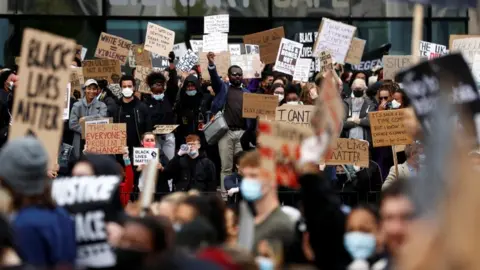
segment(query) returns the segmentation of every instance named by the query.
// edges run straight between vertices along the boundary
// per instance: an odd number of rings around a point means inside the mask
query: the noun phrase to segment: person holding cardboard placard
[[[247,128],[252,125],[251,120],[242,118],[243,104],[243,94],[251,92],[242,85],[243,75],[243,70],[238,66],[231,66],[228,70],[229,83],[223,82],[217,72],[215,62],[215,54],[211,52],[207,54],[208,62],[208,71],[210,75],[212,85],[215,95],[212,105],[211,111],[214,115],[221,111],[223,112],[225,120],[230,129],[218,143],[222,167],[221,172],[221,182],[222,190],[224,190],[223,179],[228,175],[232,173],[233,163],[233,156],[242,150],[240,139]]]
[[[352,92],[355,97],[345,99],[345,108],[346,112],[345,114],[346,118],[344,122],[343,131],[345,137],[349,138],[367,140],[372,146],[372,142],[370,130],[370,123],[368,117],[368,112],[375,110],[375,106],[371,103],[364,96],[366,88],[367,89],[366,85],[365,80],[361,79],[355,79],[352,85]]]
[[[79,101],[74,104],[72,108],[69,121],[69,128],[75,132],[74,136],[73,145],[76,159],[80,157],[81,153],[81,149],[83,149],[82,134],[81,120],[88,116],[89,117],[107,117],[107,108],[105,104],[96,98],[98,94],[99,86],[96,80],[90,79],[85,82],[85,97]]]
[[[425,155],[423,152],[423,146],[419,144],[415,143],[416,144],[410,144],[405,147],[405,153],[407,160],[403,163],[398,165],[398,176],[396,172],[395,166],[391,166],[389,173],[384,182],[382,186],[382,191],[388,187],[395,181],[399,179],[408,179],[411,177],[415,177],[419,169],[419,165],[425,160]]]

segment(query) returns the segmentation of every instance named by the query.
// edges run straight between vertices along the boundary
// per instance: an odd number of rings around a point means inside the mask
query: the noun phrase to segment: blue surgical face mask
[[[182,224],[178,223],[174,223],[172,226],[175,232],[180,232],[182,228]]]
[[[256,260],[256,262],[259,268],[259,270],[273,270],[275,269],[274,265],[275,266],[272,260],[268,258],[264,257],[257,257]]]
[[[374,254],[376,246],[376,240],[374,235],[370,233],[358,232],[349,232],[344,235],[344,245],[346,249],[352,257],[356,260],[365,260]]]
[[[262,186],[261,182],[255,179],[249,178],[243,178],[240,188],[241,193],[244,199],[248,201],[255,201],[261,198],[263,194],[262,193]]]
[[[198,150],[194,150],[192,151],[191,151],[187,154],[191,157],[193,157],[197,155],[198,154]]]
[[[186,91],[186,94],[189,96],[195,96],[197,94],[197,90],[192,90],[190,91]]]
[[[157,100],[163,100],[164,96],[164,93],[160,94],[152,94],[152,96],[155,100],[159,101]]]

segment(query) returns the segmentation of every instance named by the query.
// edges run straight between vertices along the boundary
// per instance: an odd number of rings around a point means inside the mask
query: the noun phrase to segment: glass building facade
[[[0,65],[11,65],[20,52],[23,29],[29,27],[47,31],[74,39],[88,49],[87,58],[92,58],[100,32],[104,31],[131,40],[135,43],[142,43],[145,36],[146,25],[150,21],[175,31],[175,43],[201,38],[203,31],[203,16],[230,13],[230,24],[229,43],[240,43],[243,35],[284,26],[287,38],[298,40],[299,33],[316,32],[323,16],[345,22],[357,27],[357,37],[367,40],[366,52],[388,42],[392,43],[391,54],[410,54],[411,32],[413,5],[379,0],[0,0]],[[445,8],[432,6],[425,9],[423,30],[424,40],[446,45],[450,34],[468,34],[468,13],[466,9]]]

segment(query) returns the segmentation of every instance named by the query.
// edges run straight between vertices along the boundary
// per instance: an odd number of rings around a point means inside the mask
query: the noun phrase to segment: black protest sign
[[[63,114],[65,103],[65,92],[70,79],[71,63],[74,58],[76,50],[76,41],[36,30],[28,28],[24,30],[19,67],[19,76],[24,79],[18,81],[18,87],[15,91],[12,118],[12,126],[9,133],[9,139],[25,136],[29,130],[36,134],[38,139],[42,142],[48,152],[51,165],[55,164],[58,156],[59,145],[63,131]]]
[[[112,201],[117,194],[116,191],[120,182],[119,176],[83,176],[81,177],[61,178],[53,180],[52,189],[52,196],[58,205],[66,208],[75,221],[77,249],[77,265],[84,267],[103,268],[115,266],[116,261],[115,256],[111,247],[107,241],[107,234],[105,226],[105,216],[109,214],[113,211]]]
[[[369,71],[371,70],[377,66],[383,66],[383,64],[382,59],[384,55],[388,55],[391,47],[391,44],[388,43],[376,49],[363,54],[360,65],[352,65],[352,69],[354,70],[361,71]]]
[[[296,42],[283,38],[282,38],[274,68],[273,69],[280,72],[294,76],[295,68],[297,60],[300,56],[303,45],[300,43]]]
[[[313,47],[316,39],[318,35],[318,32],[314,31],[316,32],[302,32],[295,34],[295,38],[294,39],[295,41],[303,44],[303,45],[300,58],[308,58],[312,59],[311,65],[310,68],[310,75],[308,76],[312,77],[315,72],[315,71],[319,71],[320,67],[320,62],[318,57],[314,57],[313,54]]]
[[[163,69],[161,70],[168,68],[170,64],[168,58],[155,53],[151,53],[152,59],[152,66],[156,68]]]

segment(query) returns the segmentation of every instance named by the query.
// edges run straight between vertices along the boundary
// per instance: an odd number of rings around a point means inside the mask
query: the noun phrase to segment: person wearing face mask
[[[146,81],[150,88],[152,93],[151,95],[146,95],[144,99],[145,104],[151,117],[152,123],[153,126],[160,125],[174,125],[176,122],[173,108],[174,102],[178,87],[177,88],[168,86],[172,84],[167,82],[166,78],[162,72],[152,72],[147,76]],[[175,156],[175,137],[173,133],[162,135],[157,135],[157,148],[161,149],[170,160]],[[173,79],[177,80],[175,75],[174,77],[169,77],[169,82]],[[170,97],[173,93],[173,102]]]
[[[244,200],[253,203],[256,212],[255,221],[254,249],[256,250],[259,243],[263,240],[277,240],[281,242],[284,248],[288,246],[293,242],[293,236],[295,228],[294,222],[281,210],[277,192],[277,184],[275,179],[264,179],[260,177],[260,164],[261,160],[260,155],[257,151],[252,151],[245,154],[240,160],[239,167],[243,174],[243,178],[240,187],[240,192]]]
[[[284,104],[293,105],[303,105],[303,104],[300,100],[299,93],[301,92],[300,87],[299,85],[292,84],[288,84],[286,88],[286,92],[284,100],[283,99],[280,103],[280,106]]]
[[[133,148],[141,146],[141,137],[144,133],[152,130],[151,118],[146,105],[136,98],[134,96],[135,82],[134,78],[128,75],[123,75],[120,80],[120,85],[122,89],[122,98],[119,100],[117,112],[114,118],[115,123],[126,123],[127,141],[127,145],[129,149],[130,157],[132,160]]]
[[[278,99],[279,103],[283,101],[285,96],[285,90],[283,84],[276,83],[271,86],[271,91],[273,94],[274,95],[278,97]]]
[[[391,108],[394,109],[401,109],[406,108],[410,106],[410,100],[402,89],[396,89],[393,94],[393,99],[391,104],[392,104]]]
[[[366,140],[372,145],[371,139],[370,126],[370,122],[368,116],[368,112],[374,111],[375,107],[364,95],[366,88],[365,80],[361,79],[355,79],[352,84],[352,92],[354,96],[353,98],[348,98],[344,100],[345,108],[346,112],[345,117],[343,128],[343,137],[350,138]]]
[[[217,72],[215,64],[215,54],[210,51],[207,55],[209,65],[208,69],[210,76],[213,89],[215,93],[215,97],[212,103],[211,111],[213,115],[217,114],[219,111],[223,111],[224,118],[230,130],[219,140],[218,145],[221,162],[221,189],[225,192],[223,180],[226,176],[232,173],[233,165],[233,156],[242,150],[241,144],[240,140],[246,129],[247,129],[255,124],[249,119],[242,118],[243,96],[244,93],[251,93],[248,89],[244,88],[242,84],[243,76],[243,70],[238,66],[232,66],[228,68],[229,83],[222,82]]]
[[[102,102],[97,100],[96,97],[97,96],[99,87],[97,81],[92,79],[90,79],[85,82],[85,93],[84,98],[75,103],[72,108],[70,115],[69,121],[69,125],[70,129],[74,132],[73,144],[75,156],[77,159],[80,157],[82,149],[84,148],[85,141],[82,137],[82,130],[81,121],[88,117],[107,117],[107,109],[106,105]]]
[[[398,165],[398,176],[396,172],[395,166],[392,166],[382,186],[382,190],[383,190],[390,186],[394,182],[398,179],[408,179],[417,175],[421,162],[425,159],[422,145],[417,143],[416,143],[405,146],[405,153],[407,160],[403,163]]]
[[[201,145],[199,136],[193,134],[186,136],[186,145],[182,145],[178,153],[163,169],[162,174],[164,179],[173,179],[173,187],[174,191],[187,191],[193,189],[205,192],[209,192],[216,191],[216,172],[214,163],[207,157],[203,151],[200,151]]]

